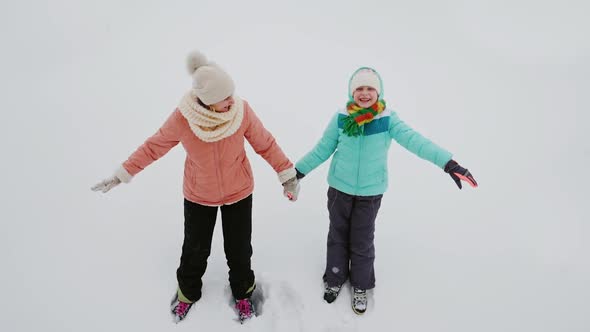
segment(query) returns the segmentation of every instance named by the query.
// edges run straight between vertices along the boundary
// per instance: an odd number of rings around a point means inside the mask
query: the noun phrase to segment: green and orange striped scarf
[[[370,122],[380,113],[386,108],[386,104],[384,100],[379,100],[369,108],[362,108],[353,101],[349,101],[347,104],[347,108],[348,116],[344,118],[343,123],[343,131],[346,135],[351,136],[358,136],[363,134],[364,130],[364,125]]]

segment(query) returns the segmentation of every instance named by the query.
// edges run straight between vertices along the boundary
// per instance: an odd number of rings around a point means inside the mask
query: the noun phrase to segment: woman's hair
[[[203,107],[212,111],[216,111],[215,110],[212,106],[208,105],[207,105],[204,103],[198,98],[197,97],[197,102]]]

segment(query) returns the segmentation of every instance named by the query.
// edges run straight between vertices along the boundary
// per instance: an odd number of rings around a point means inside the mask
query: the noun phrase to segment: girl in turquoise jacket
[[[329,304],[336,299],[344,282],[349,279],[352,287],[352,308],[358,314],[364,313],[367,305],[367,290],[375,287],[374,264],[374,235],[375,221],[383,193],[386,191],[388,183],[387,158],[392,139],[414,154],[433,163],[449,174],[460,189],[462,180],[476,188],[477,183],[469,171],[453,160],[451,153],[424,137],[400,120],[396,113],[387,108],[383,96],[383,83],[378,73],[373,68],[363,67],[354,72],[349,82],[349,101],[346,108],[336,113],[332,118],[321,139],[312,150],[296,163],[298,178],[302,178],[328,159],[332,155],[328,178],[328,206],[330,221],[327,243],[327,259],[325,272],[323,277],[325,284],[324,298]]]

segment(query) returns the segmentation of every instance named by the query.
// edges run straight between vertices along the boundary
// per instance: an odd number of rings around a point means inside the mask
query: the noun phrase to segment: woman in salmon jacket
[[[226,72],[199,52],[195,51],[188,56],[188,68],[193,80],[193,88],[184,95],[180,103],[158,131],[133,153],[112,176],[94,186],[92,190],[106,192],[122,182],[127,183],[137,174],[150,164],[163,156],[180,142],[186,151],[183,186],[184,198],[184,239],[179,267],[177,271],[178,288],[171,305],[172,314],[177,322],[184,318],[192,306],[201,296],[202,278],[207,265],[218,208],[221,208],[224,249],[229,269],[229,281],[240,319],[250,318],[255,312],[250,298],[255,287],[255,278],[251,266],[252,247],[251,242],[253,175],[244,147],[244,138],[248,141],[255,151],[265,159],[277,173],[285,195],[291,200],[296,200],[299,189],[296,173],[292,163],[283,152],[270,132],[266,130],[247,102],[234,94],[234,82]]]

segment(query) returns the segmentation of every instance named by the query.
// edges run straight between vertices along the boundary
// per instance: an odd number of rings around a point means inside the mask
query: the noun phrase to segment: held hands
[[[445,166],[444,171],[449,174],[454,181],[460,189],[462,189],[462,185],[461,181],[465,181],[474,188],[478,187],[478,185],[472,174],[470,173],[468,169],[461,167],[455,160],[450,160]]]
[[[282,184],[283,186],[283,192],[284,196],[288,198],[289,200],[293,202],[297,200],[300,187],[297,177],[293,177]]]

